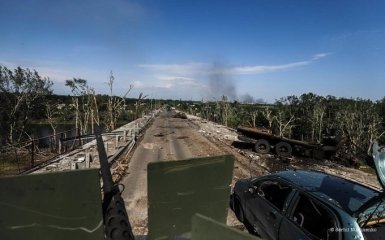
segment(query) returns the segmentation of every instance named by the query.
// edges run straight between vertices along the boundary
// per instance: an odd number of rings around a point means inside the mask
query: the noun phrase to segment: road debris
[[[176,112],[176,114],[172,117],[176,118],[187,119],[188,118],[186,114],[183,112]]]

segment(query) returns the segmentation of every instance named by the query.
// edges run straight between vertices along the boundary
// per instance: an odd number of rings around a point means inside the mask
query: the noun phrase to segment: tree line
[[[371,147],[375,140],[384,143],[385,137],[385,96],[382,100],[372,101],[367,99],[355,98],[339,98],[332,96],[322,96],[312,93],[307,93],[300,96],[287,96],[275,101],[274,104],[245,104],[235,101],[230,103],[225,96],[215,102],[181,102],[177,105],[183,110],[209,120],[217,122],[227,126],[235,128],[240,125],[252,127],[267,128],[274,134],[280,136],[313,143],[322,143],[325,136],[335,136],[339,143],[340,154],[345,154],[345,157],[352,158],[361,154],[370,155]]]
[[[109,94],[105,95],[97,94],[85,79],[75,78],[66,80],[65,85],[71,92],[71,96],[58,96],[53,94],[53,82],[47,77],[41,77],[37,71],[19,67],[13,70],[0,65],[0,109],[0,146],[9,145],[16,145],[23,141],[32,139],[31,132],[31,123],[37,120],[43,120],[51,126],[54,137],[56,137],[56,130],[59,123],[65,122],[73,124],[78,130],[78,134],[84,134],[93,133],[96,127],[101,127],[108,131],[115,129],[120,121],[131,121],[141,116],[141,113],[150,111],[149,101],[143,93],[140,93],[138,97],[129,99],[127,97],[133,87],[131,84],[123,96],[115,96],[113,92],[113,87],[115,79],[111,71],[108,81]]]

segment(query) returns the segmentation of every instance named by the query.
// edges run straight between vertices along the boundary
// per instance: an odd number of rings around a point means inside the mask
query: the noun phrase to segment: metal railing
[[[65,142],[61,140],[68,138],[66,136],[76,136],[77,132],[77,129],[72,129],[67,131],[61,132],[43,137],[31,139],[17,144],[0,147],[0,176],[7,175],[15,175],[23,172],[47,161],[63,153],[68,152],[79,146],[80,141],[76,139]]]

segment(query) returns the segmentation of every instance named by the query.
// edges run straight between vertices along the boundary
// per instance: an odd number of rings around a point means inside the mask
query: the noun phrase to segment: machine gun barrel
[[[100,165],[100,169],[103,182],[103,189],[104,195],[105,195],[112,192],[113,190],[113,182],[107,155],[102,137],[100,133],[96,133],[95,135],[97,144],[97,148],[99,157]]]
[[[102,178],[103,184],[103,212],[105,231],[105,236],[107,240],[134,240],[132,230],[125,207],[125,204],[120,192],[119,185],[113,183],[112,176],[109,165],[107,155],[102,137],[99,131],[95,134],[97,145],[97,147],[101,169],[100,170]]]

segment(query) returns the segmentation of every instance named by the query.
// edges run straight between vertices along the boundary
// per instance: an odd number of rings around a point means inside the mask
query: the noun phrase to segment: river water
[[[30,126],[30,133],[32,138],[35,139],[39,139],[39,145],[49,145],[53,134],[53,130],[49,124],[33,124],[31,125]],[[71,124],[58,124],[56,128],[56,144],[58,144],[59,139],[62,137],[68,138],[77,136],[76,135],[76,130],[75,125]],[[91,125],[88,126],[89,131],[88,131],[90,135],[91,133]],[[116,126],[119,127],[124,124],[120,123]],[[84,141],[87,142],[91,140],[89,139]],[[65,132],[65,136],[61,135],[62,133],[64,134]]]
[[[39,145],[49,145],[51,140],[53,139],[53,131],[50,125],[48,124],[32,124],[30,127],[30,131],[32,139],[38,139]],[[61,137],[61,133],[65,133],[65,138],[77,136],[76,135],[76,130],[75,125],[69,124],[58,124],[56,128],[56,142],[58,145],[58,142]]]

